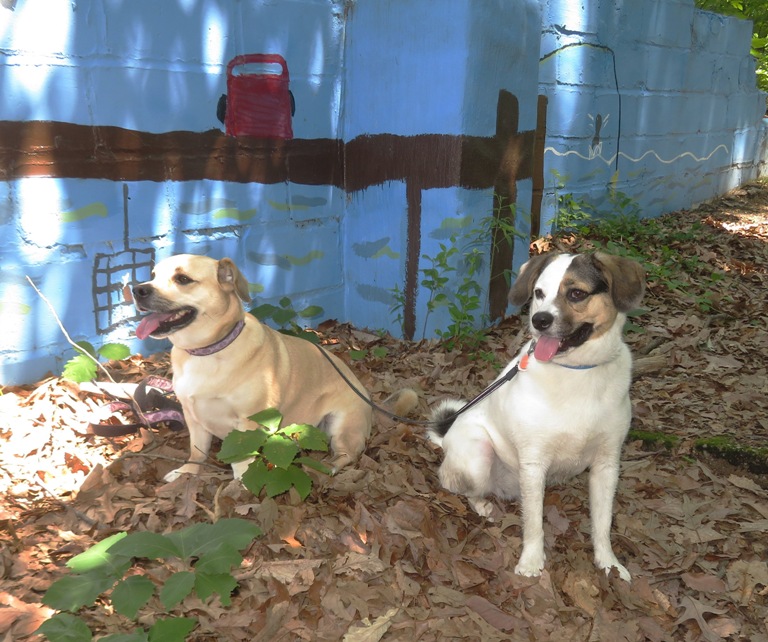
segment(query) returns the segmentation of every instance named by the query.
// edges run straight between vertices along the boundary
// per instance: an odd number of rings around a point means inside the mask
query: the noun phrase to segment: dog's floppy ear
[[[228,258],[223,258],[218,262],[217,273],[218,281],[223,290],[230,291],[234,291],[237,295],[245,304],[251,301],[249,293],[248,281],[241,273],[232,260]]]
[[[521,268],[517,278],[511,287],[508,297],[509,302],[514,306],[518,307],[526,303],[533,293],[534,284],[544,269],[559,253],[554,252],[535,256],[525,263]]]
[[[641,265],[636,261],[623,257],[614,256],[597,251],[592,257],[593,264],[600,270],[607,280],[611,296],[617,309],[621,312],[628,312],[637,307],[642,299],[645,289],[645,272]]]

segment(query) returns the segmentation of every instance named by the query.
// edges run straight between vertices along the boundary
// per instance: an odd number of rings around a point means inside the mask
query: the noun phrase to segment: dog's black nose
[[[145,283],[135,285],[132,289],[133,296],[135,300],[139,301],[145,299],[151,295],[152,291],[152,285]]]
[[[532,316],[531,321],[534,328],[540,331],[543,331],[549,328],[552,324],[554,320],[554,316],[550,313],[546,312],[537,312]]]

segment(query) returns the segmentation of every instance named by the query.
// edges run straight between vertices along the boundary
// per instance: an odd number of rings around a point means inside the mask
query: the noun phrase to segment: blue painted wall
[[[239,53],[278,53],[287,60],[297,110],[292,120],[294,138],[351,141],[379,134],[418,136],[424,134],[489,137],[495,133],[499,90],[509,91],[519,99],[519,131],[535,129],[537,93],[548,96],[543,232],[554,223],[558,195],[566,191],[603,207],[612,186],[637,200],[651,216],[706,199],[757,175],[765,163],[764,96],[755,89],[754,66],[748,54],[749,24],[694,10],[692,0],[587,1],[434,0],[253,0],[248,2],[157,0],[17,0],[12,8],[0,8],[0,121],[61,121],[78,125],[113,126],[151,133],[224,129],[216,117],[217,102],[226,89],[226,63]],[[131,334],[136,324],[134,310],[100,288],[123,279],[148,279],[148,262],[180,251],[232,257],[243,267],[258,303],[290,296],[296,309],[318,304],[324,311],[309,323],[332,317],[366,327],[400,331],[390,309],[393,287],[405,281],[407,244],[417,232],[420,253],[433,256],[453,232],[470,229],[493,211],[493,191],[455,186],[421,189],[419,230],[409,229],[408,185],[393,179],[350,191],[331,185],[203,180],[123,181],[27,176],[0,181],[0,385],[34,380],[49,370],[58,371],[70,352],[50,311],[27,283],[28,275],[49,299],[74,339],[124,341],[143,353],[168,347],[158,342],[137,342]],[[426,315],[427,290],[417,290],[416,337],[447,325],[445,310]],[[533,184],[527,178],[517,183],[517,226],[528,233]],[[524,260],[528,248],[523,240],[515,251],[516,266]]]
[[[531,52],[539,40],[540,14],[537,2],[453,0],[448,4],[402,0],[383,2],[358,2],[351,11],[346,29],[344,138],[348,140],[364,134],[389,133],[403,135],[435,134],[491,136],[495,133],[499,90],[508,90],[518,98],[520,106],[519,131],[532,130],[536,128],[537,62]],[[390,310],[395,302],[391,289],[403,286],[408,222],[407,186],[401,182],[387,182],[350,195],[344,219],[346,262],[345,279],[347,308],[359,326],[400,331]],[[424,255],[435,257],[452,234],[462,235],[477,227],[481,220],[493,214],[493,189],[475,190],[451,187],[421,190],[420,270],[431,265]],[[446,307],[427,313],[428,289],[420,286],[418,294],[415,338],[434,336],[434,329],[448,327],[449,319]],[[531,180],[520,181],[518,201],[530,210]],[[488,265],[479,275],[482,282],[488,281]]]
[[[548,132],[545,154],[545,211],[549,216],[544,229],[556,226],[558,197],[568,194],[594,207],[600,215],[615,212],[622,194],[629,196],[645,215],[653,216],[687,207],[713,197],[758,176],[765,153],[765,128],[760,123],[766,109],[765,95],[756,90],[754,59],[749,55],[751,23],[696,10],[692,0],[663,0],[635,2],[593,0],[584,8],[567,0],[548,0],[544,3],[539,75],[541,91],[549,97]]]
[[[140,342],[134,339],[135,311],[115,294],[95,296],[93,292],[106,283],[149,278],[149,267],[141,263],[181,252],[233,257],[247,274],[254,298],[275,301],[287,293],[298,310],[310,304],[321,306],[329,316],[344,317],[343,264],[341,225],[345,199],[333,186],[205,181],[130,182],[30,177],[0,183],[0,303],[2,371],[0,383],[31,381],[52,369],[57,372],[71,353],[49,309],[26,282],[29,275],[51,303],[74,339],[94,342],[119,341],[129,343],[134,351],[150,352],[169,347],[157,341]],[[44,4],[19,0],[13,10],[0,9],[0,85],[3,95],[0,120],[64,121],[82,125],[113,125],[146,132],[201,131],[222,127],[216,117],[218,97],[226,91],[226,63],[239,53],[257,52],[279,53],[290,61],[291,88],[298,106],[293,121],[294,135],[306,138],[337,138],[340,127],[344,22],[341,3],[317,0],[274,2],[179,1],[53,0]]]

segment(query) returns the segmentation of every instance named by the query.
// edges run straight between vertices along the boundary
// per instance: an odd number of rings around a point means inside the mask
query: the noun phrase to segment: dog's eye
[[[541,288],[537,288],[534,290],[534,294],[535,298],[540,300],[544,298],[546,296]]]
[[[193,282],[193,280],[187,276],[183,274],[178,274],[174,276],[174,280],[177,284],[182,285],[187,285]]]
[[[569,290],[567,296],[570,301],[575,302],[580,302],[587,298],[590,295],[587,292],[579,289],[573,289]]]

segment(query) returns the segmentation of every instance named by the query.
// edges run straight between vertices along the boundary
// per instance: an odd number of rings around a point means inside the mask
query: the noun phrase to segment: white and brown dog
[[[545,564],[543,517],[545,484],[564,480],[589,468],[589,490],[595,563],[605,571],[616,568],[623,579],[630,581],[629,571],[616,559],[610,540],[613,502],[619,474],[621,447],[630,426],[631,355],[621,336],[627,312],[638,306],[644,292],[644,271],[636,261],[604,254],[578,255],[552,253],[534,257],[523,266],[508,295],[511,303],[519,307],[531,298],[530,328],[533,338],[499,376],[499,380],[516,367],[519,373],[475,406],[458,415],[453,414],[464,405],[457,401],[446,401],[435,410],[430,437],[444,448],[444,459],[438,474],[445,489],[465,495],[478,514],[489,517],[492,507],[487,497],[493,494],[503,499],[521,499],[524,546],[515,573],[528,576],[539,576]]]
[[[350,387],[354,387],[367,399],[368,393],[349,368],[335,356],[302,339],[280,333],[260,323],[253,315],[244,313],[243,302],[250,301],[248,283],[232,261],[188,254],[174,256],[159,262],[153,270],[153,280],[132,287],[133,301],[140,312],[148,312],[136,330],[137,337],[168,338],[173,345],[171,353],[174,391],[181,403],[190,435],[190,462],[164,476],[170,482],[183,473],[198,473],[210,450],[213,437],[224,438],[234,430],[250,430],[259,426],[248,417],[274,407],[281,412],[285,424],[306,423],[322,428],[328,435],[334,456],[333,465],[336,470],[357,459],[364,449],[372,424],[372,407]],[[405,414],[416,405],[416,394],[407,389],[394,395],[387,403],[396,414]],[[251,461],[232,464],[235,477],[240,479]],[[351,382],[345,382],[332,364]]]

